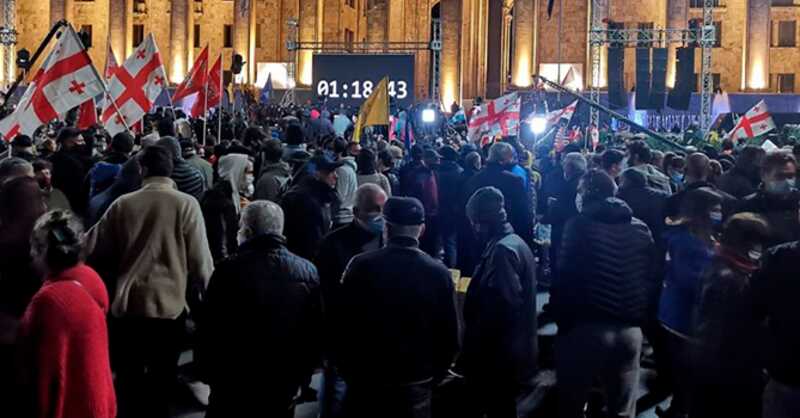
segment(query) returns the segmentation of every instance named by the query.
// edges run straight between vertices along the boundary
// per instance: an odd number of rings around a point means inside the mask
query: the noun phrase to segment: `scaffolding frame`
[[[603,46],[614,44],[624,47],[643,47],[666,46],[677,43],[684,44],[691,43],[698,44],[701,49],[701,92],[700,127],[705,134],[711,126],[712,120],[713,80],[711,69],[712,50],[716,40],[716,36],[713,18],[714,0],[703,0],[703,19],[702,26],[697,29],[607,29],[600,18],[599,9],[604,6],[607,10],[609,0],[592,0],[591,15],[591,26],[588,39],[591,61],[591,75],[592,85],[590,89],[590,100],[600,103],[601,58]],[[595,126],[599,126],[599,112],[598,108],[592,108],[590,115],[590,121]]]
[[[3,16],[5,24],[0,29],[0,46],[2,46],[3,59],[4,65],[2,69],[3,74],[3,78],[8,84],[12,83],[15,77],[14,70],[14,57],[17,40],[17,33],[15,25],[16,15],[16,0],[4,0]]]

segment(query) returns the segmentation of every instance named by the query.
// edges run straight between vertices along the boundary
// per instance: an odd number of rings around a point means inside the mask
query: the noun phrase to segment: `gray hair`
[[[252,202],[241,211],[240,231],[248,239],[261,235],[266,234],[282,235],[284,226],[284,213],[280,206],[273,202],[264,200],[258,200]]]
[[[33,176],[34,172],[33,165],[27,161],[23,159],[15,157],[7,158],[0,161],[0,183],[1,183],[10,178],[24,176]]]
[[[488,161],[495,163],[506,161],[514,157],[514,149],[510,144],[502,142],[498,142],[491,146],[488,157]]]
[[[565,156],[562,164],[565,172],[568,171],[572,173],[583,173],[587,171],[587,161],[582,154],[577,152],[572,152],[574,153],[569,153]]]
[[[378,196],[382,195],[386,198],[386,194],[380,186],[372,183],[367,183],[358,187],[355,194],[355,207],[360,208],[371,207]]]

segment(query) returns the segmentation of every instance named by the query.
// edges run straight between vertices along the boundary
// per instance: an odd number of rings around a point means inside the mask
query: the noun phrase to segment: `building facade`
[[[99,69],[105,64],[109,43],[120,63],[149,32],[155,35],[171,82],[180,82],[203,47],[208,44],[212,58],[222,53],[227,70],[233,52],[241,54],[247,62],[240,80],[245,83],[256,83],[260,63],[287,63],[293,58],[286,45],[292,36],[288,20],[297,19],[299,41],[348,43],[369,42],[430,42],[434,18],[441,20],[442,44],[439,85],[442,104],[461,102],[479,96],[494,97],[509,89],[530,87],[533,72],[568,80],[576,88],[587,88],[591,74],[588,40],[591,0],[556,0],[552,15],[548,16],[547,0],[15,0],[18,47],[34,51],[53,23],[65,18],[77,29],[91,34],[91,56]],[[793,93],[800,70],[797,25],[800,14],[800,0],[715,0],[714,16],[718,40],[713,51],[712,72],[719,87],[728,92],[767,91]],[[702,0],[596,0],[602,20],[626,28],[687,28],[691,19],[702,18]],[[417,99],[430,96],[433,53],[418,50],[415,69]],[[302,87],[312,83],[311,49],[297,52],[297,83]],[[625,71],[626,87],[633,87],[635,76],[634,49],[626,52]],[[670,56],[667,86],[674,84],[674,56]],[[604,88],[606,75],[601,76],[600,85]],[[699,49],[696,64],[699,73]]]

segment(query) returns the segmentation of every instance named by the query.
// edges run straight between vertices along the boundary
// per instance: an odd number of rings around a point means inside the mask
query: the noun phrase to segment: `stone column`
[[[241,75],[243,83],[249,83],[254,81],[253,76],[255,73],[255,25],[254,21],[255,17],[255,0],[234,0],[234,20],[233,31],[234,41],[233,45],[235,53],[240,54],[247,63],[243,67]]]
[[[442,28],[442,49],[440,57],[440,78],[441,100],[447,110],[453,102],[461,103],[461,85],[462,77],[460,65],[461,49],[461,14],[462,0],[440,0],[440,13]]]
[[[667,29],[688,29],[688,0],[667,0]],[[675,86],[676,72],[676,52],[677,48],[676,44],[669,44],[667,75],[667,86],[671,88]]]
[[[502,92],[502,66],[504,45],[503,44],[504,27],[505,23],[503,13],[503,4],[499,1],[488,1],[488,26],[486,72],[486,95],[490,98],[497,98]]]
[[[167,68],[169,77],[171,82],[176,83],[182,82],[186,73],[186,68],[188,32],[186,28],[188,8],[188,0],[171,0],[170,30],[169,47],[169,63]]]
[[[388,10],[387,15],[388,39],[393,42],[400,42],[405,41],[405,0],[388,0]],[[391,19],[388,18],[391,15]]]
[[[514,51],[511,66],[512,77],[511,81],[513,85],[520,87],[528,87],[531,83],[531,75],[535,72],[533,68],[533,37],[535,21],[535,17],[534,0],[515,0],[513,9],[514,13],[513,37]]]
[[[109,0],[109,42],[118,63],[122,63],[126,56],[127,22],[127,15],[126,0]]]
[[[770,27],[770,0],[748,0],[747,4],[748,8],[747,15],[747,37],[746,88],[749,90],[760,90],[769,88],[769,79]]]
[[[300,0],[299,24],[298,33],[298,40],[302,42],[317,42],[321,40],[321,32],[318,28],[318,16],[320,19],[323,7],[323,0]],[[297,54],[298,65],[296,75],[298,85],[310,85],[312,81],[312,62],[313,52],[309,50],[299,50]]]
[[[371,43],[381,43],[389,41],[389,34],[390,22],[388,17],[389,11],[389,4],[388,0],[375,0],[371,6],[366,12],[367,27],[366,36],[367,41]]]

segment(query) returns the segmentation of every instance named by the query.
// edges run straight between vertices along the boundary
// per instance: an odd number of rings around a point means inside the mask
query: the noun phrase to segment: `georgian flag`
[[[104,78],[110,81],[113,77],[114,73],[119,66],[112,48],[109,41],[108,46],[106,65],[104,73]]]
[[[110,136],[114,136],[135,124],[152,108],[155,101],[162,92],[166,86],[166,77],[159,51],[152,34],[149,34],[146,39],[123,64],[115,73],[109,88],[111,100],[106,100],[103,110],[101,120]]]
[[[6,140],[12,139],[18,134],[33,135],[36,129],[74,108],[105,92],[105,87],[82,43],[72,27],[68,25],[62,29],[61,35],[50,53],[32,80],[14,112],[0,122],[0,132]]]
[[[777,128],[769,113],[766,105],[763,99],[738,120],[736,125],[726,136],[734,139],[743,138],[754,138],[765,134]]]
[[[519,128],[519,120],[520,100],[518,94],[515,92],[503,96],[490,102],[473,114],[469,122],[468,129],[468,137],[471,141],[476,142],[480,140],[482,136],[493,136],[500,134],[503,136],[510,136],[517,135]]]
[[[568,125],[572,118],[576,110],[578,104],[578,100],[575,101],[563,108],[549,112],[544,116],[547,122],[547,125],[550,126],[557,124],[562,120],[565,120]],[[526,122],[531,123],[537,115],[533,113],[527,117]]]

